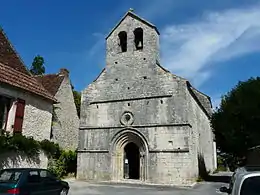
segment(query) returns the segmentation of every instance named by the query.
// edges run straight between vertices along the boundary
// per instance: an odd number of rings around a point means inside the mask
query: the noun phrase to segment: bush
[[[29,138],[20,134],[16,134],[12,136],[3,133],[0,137],[0,152],[1,154],[9,152],[18,152],[23,153],[29,157],[38,157],[41,150],[46,154],[49,159],[48,169],[52,172],[59,177],[63,177],[69,174],[74,174],[75,176],[77,164],[77,156],[76,151],[66,151],[60,148],[59,145],[52,142],[48,140],[38,141],[34,140],[33,138]]]
[[[57,176],[57,177],[62,178],[70,174],[73,174],[75,177],[77,165],[77,155],[75,151],[62,151],[62,152],[59,158],[51,160],[49,164],[49,168],[48,168],[51,172]]]

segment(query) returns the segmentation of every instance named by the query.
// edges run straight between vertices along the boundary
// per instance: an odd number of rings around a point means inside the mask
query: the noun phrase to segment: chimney
[[[69,77],[69,71],[65,68],[61,68],[60,71],[59,75],[66,76],[64,77]]]

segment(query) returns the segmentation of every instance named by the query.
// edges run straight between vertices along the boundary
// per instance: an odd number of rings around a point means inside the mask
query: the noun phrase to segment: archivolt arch
[[[140,154],[140,179],[145,181],[148,177],[148,147],[148,143],[145,137],[142,133],[135,129],[131,128],[124,128],[115,134],[111,140],[110,152],[111,156],[112,163],[111,164],[112,173],[113,175],[112,180],[118,180],[116,181],[123,179],[124,167],[123,169],[124,161],[124,149],[127,144],[132,143],[136,144],[138,146]]]
[[[112,152],[116,150],[117,149],[122,148],[129,143],[133,142],[134,143],[140,148],[141,152],[148,152],[148,143],[144,135],[139,131],[133,128],[124,128],[115,134],[112,138],[110,143],[111,143],[110,151]]]

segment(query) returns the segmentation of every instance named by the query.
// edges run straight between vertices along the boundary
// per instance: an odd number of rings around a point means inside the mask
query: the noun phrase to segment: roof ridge
[[[2,33],[2,34],[7,41],[7,45],[8,43],[9,45],[14,52],[14,53],[21,63],[25,69],[28,74],[31,75],[32,75],[30,71],[28,69],[21,57],[18,53],[17,51],[9,39],[4,30],[1,26],[0,29],[0,33]]]
[[[33,77],[39,77],[50,76],[54,75],[52,76],[59,76],[59,73],[52,73],[48,74],[38,75],[33,75]],[[63,76],[62,74],[61,76]]]
[[[33,83],[35,83],[37,87],[37,84],[39,88],[42,88],[39,90],[42,90],[44,94],[42,94],[39,92],[33,92],[20,86],[19,88],[23,89],[24,90],[29,91],[35,94],[45,97],[48,96],[46,97],[53,100],[55,99],[53,95],[40,83],[38,81],[36,78],[30,75],[26,74],[11,67],[7,65],[0,62],[0,67],[6,68],[7,71],[11,71],[18,75],[18,78],[16,79],[21,79],[19,78],[23,77],[27,80],[25,81],[30,81],[30,79],[34,79],[28,84],[25,85],[33,85]],[[12,85],[17,87],[19,86],[16,85]]]
[[[151,27],[155,29],[154,30],[158,33],[159,36],[160,34],[156,26],[150,22],[143,18],[138,15],[131,10],[130,10],[128,11],[127,11],[119,21],[112,29],[108,34],[105,39],[107,39],[114,31],[121,23],[125,18],[129,15],[136,18],[137,19]]]

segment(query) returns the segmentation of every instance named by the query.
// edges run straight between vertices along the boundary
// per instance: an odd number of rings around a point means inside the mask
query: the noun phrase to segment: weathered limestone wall
[[[119,180],[123,179],[122,174],[123,168],[119,166],[123,164],[122,150],[124,145],[117,148],[118,143],[116,138],[119,132],[126,135],[122,138],[125,142],[120,143],[128,143],[130,139],[145,150],[146,167],[145,174],[145,182],[181,185],[188,185],[194,182],[198,175],[198,151],[206,145],[199,146],[203,138],[207,139],[210,135],[199,129],[202,128],[208,128],[209,122],[203,115],[187,89],[187,85],[186,80],[176,76],[165,70],[158,64],[159,54],[159,37],[156,31],[142,22],[131,17],[127,16],[107,39],[106,67],[95,81],[88,86],[82,94],[80,128],[79,139],[78,167],[77,176],[80,179],[95,180]],[[142,51],[135,51],[133,31],[138,27],[144,28],[144,46]],[[121,53],[118,44],[118,33],[121,31],[127,31],[127,52]],[[128,124],[122,124],[122,118],[125,112],[129,112],[133,116]],[[202,151],[208,164],[209,159],[208,150]],[[199,131],[203,132],[199,139]]]
[[[192,98],[193,93],[192,92],[188,92],[188,87],[187,89],[187,93],[190,97],[188,102],[189,106],[190,112],[188,112],[189,116],[189,122],[190,120],[194,131],[194,139],[196,140],[197,144],[196,143],[197,147],[198,162],[203,163],[198,166],[200,166],[204,163],[207,171],[213,171],[215,167],[214,145],[213,140],[213,133],[210,124],[210,120],[205,113],[201,108],[194,98]]]
[[[10,87],[6,85],[1,85],[0,88],[0,94],[8,96],[14,98],[14,101],[16,98],[20,98],[24,100],[25,100],[25,107],[23,124],[22,131],[23,135],[28,136],[32,136],[35,140],[39,140],[50,139],[51,124],[52,118],[52,103],[51,101],[47,101],[38,96],[34,95],[18,89],[16,88]],[[12,132],[13,130],[12,126],[14,125],[16,107],[14,103],[10,113],[9,114],[7,127],[7,131]]]
[[[42,168],[46,169],[48,164],[48,159],[46,155],[42,152],[40,153],[38,157],[36,157],[32,158],[20,153],[10,152],[12,153],[8,153],[0,154],[0,169],[9,168]]]
[[[62,147],[65,149],[74,150],[77,148],[78,144],[78,137],[79,119],[77,113],[76,106],[75,106],[73,94],[69,78],[65,77],[58,91],[55,96],[58,102],[59,103],[55,105],[54,113],[55,111],[55,117],[53,123],[53,128],[52,132],[53,136],[52,140],[57,143]]]

